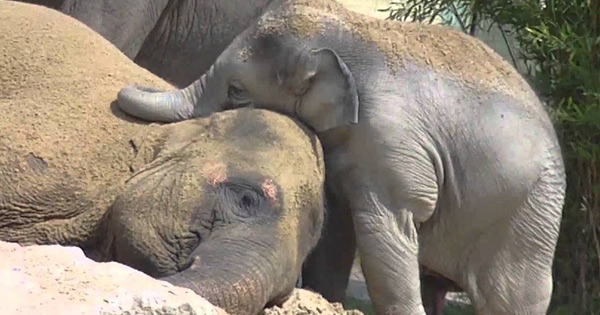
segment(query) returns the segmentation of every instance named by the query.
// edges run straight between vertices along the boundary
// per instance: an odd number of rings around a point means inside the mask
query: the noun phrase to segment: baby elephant
[[[378,20],[350,12],[333,0],[290,0],[270,10],[231,43],[202,77],[184,89],[152,94],[130,86],[120,91],[118,98],[120,107],[134,116],[153,121],[177,121],[205,115],[216,111],[252,105],[277,111],[296,117],[318,132],[326,154],[327,184],[332,193],[331,220],[321,247],[311,259],[310,274],[304,278],[310,286],[333,300],[343,296],[354,249],[354,232],[368,289],[378,313],[421,314],[425,312],[420,291],[420,266],[453,282],[468,292],[479,314],[545,314],[552,292],[552,263],[558,236],[566,185],[561,149],[552,123],[542,104],[525,80],[505,61],[479,40],[446,27]]]
[[[0,142],[0,240],[28,244],[53,244],[74,245],[107,253],[106,258],[127,264],[148,274],[191,289],[232,314],[256,314],[267,305],[280,302],[292,291],[304,260],[319,238],[324,216],[324,163],[320,144],[317,137],[292,118],[261,109],[238,109],[217,114],[207,118],[166,125],[148,124],[129,119],[110,104],[117,92],[130,78],[165,88],[170,86],[133,63],[108,42],[76,20],[49,9],[10,1],[0,1],[0,43],[0,57]]]

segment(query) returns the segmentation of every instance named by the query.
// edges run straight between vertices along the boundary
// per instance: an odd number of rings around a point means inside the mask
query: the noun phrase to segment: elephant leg
[[[364,191],[352,205],[352,211],[355,227],[357,244],[366,281],[368,290],[375,309],[378,314],[402,314],[413,315],[426,314],[421,300],[418,255],[418,238],[416,228],[413,222],[413,213],[405,209],[393,213],[379,200],[377,195],[370,191]]]
[[[486,256],[487,263],[474,268],[468,268],[478,270],[475,274],[467,278],[471,284],[467,286],[466,290],[469,294],[476,310],[477,314],[502,315],[541,315],[546,314],[550,301],[552,290],[552,282],[551,265],[542,268],[536,256],[530,257],[518,249],[514,247],[505,249],[491,256]]]
[[[59,10],[61,6],[65,0],[20,0],[19,2],[29,3],[44,6],[52,9]]]
[[[126,0],[87,1],[75,0],[63,0],[60,11],[78,20],[91,28],[113,44],[129,58],[134,59],[139,52],[151,31],[154,29],[160,18],[167,14],[162,11],[167,10],[168,0],[154,0],[150,1]]]
[[[356,250],[354,230],[351,213],[350,214],[348,203],[343,197],[337,198],[328,190],[327,192],[328,200],[327,204],[328,214],[323,234],[317,246],[309,256],[304,265],[302,276],[303,286],[311,289],[320,294],[330,302],[344,302],[346,297],[346,291],[353,262]]]
[[[463,292],[464,290],[458,286],[455,282],[428,268],[422,265],[421,268],[421,292],[424,305],[427,315],[443,315],[445,306],[445,297],[447,292]]]
[[[466,268],[461,276],[465,290],[470,295],[478,314],[533,315],[541,315],[546,313],[549,306],[553,288],[552,279],[552,265],[556,244],[558,240],[564,192],[564,186],[555,174],[542,175],[521,208],[516,210],[509,220],[494,223],[494,228],[489,229],[486,234],[480,236],[476,243],[469,250],[470,254],[465,262]]]

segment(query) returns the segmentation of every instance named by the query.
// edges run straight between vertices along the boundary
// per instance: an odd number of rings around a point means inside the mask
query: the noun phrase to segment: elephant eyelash
[[[235,85],[236,84],[230,84],[228,88],[228,95],[233,96],[238,95],[244,92],[244,89],[240,87]]]
[[[217,221],[221,221],[230,222],[233,217],[242,218],[249,218],[255,216],[259,213],[266,198],[263,191],[247,183],[231,182],[221,183],[219,189],[222,197],[228,211],[220,211],[217,216]]]
[[[230,83],[229,87],[228,88],[228,96],[234,103],[239,104],[248,101],[248,96],[246,91],[242,86],[238,84]]]

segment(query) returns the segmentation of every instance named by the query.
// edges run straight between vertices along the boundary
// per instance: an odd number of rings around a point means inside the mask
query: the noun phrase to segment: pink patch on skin
[[[207,180],[213,187],[226,180],[226,165],[221,162],[209,162],[204,165],[204,171],[208,178]]]
[[[272,179],[267,179],[262,183],[261,187],[266,196],[267,197],[272,200],[277,200],[277,188],[274,183]]]

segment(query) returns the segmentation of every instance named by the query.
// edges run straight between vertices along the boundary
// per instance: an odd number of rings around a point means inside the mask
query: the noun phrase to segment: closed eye
[[[230,101],[230,102],[237,106],[244,106],[248,105],[251,101],[248,94],[246,90],[240,83],[234,81],[229,84],[228,91],[228,97]]]
[[[239,206],[246,209],[255,209],[259,207],[260,206],[262,197],[257,191],[249,189],[246,189],[246,190],[239,192]]]
[[[262,207],[266,201],[263,193],[260,188],[248,183],[236,182],[228,182],[222,183],[219,190],[222,197],[221,214],[227,221],[234,219],[234,217],[241,218],[247,218],[256,216],[260,212]],[[233,218],[229,216],[233,214]]]
[[[241,86],[237,84],[232,83],[229,85],[228,94],[228,95],[232,97],[241,95],[244,91],[244,90]]]

